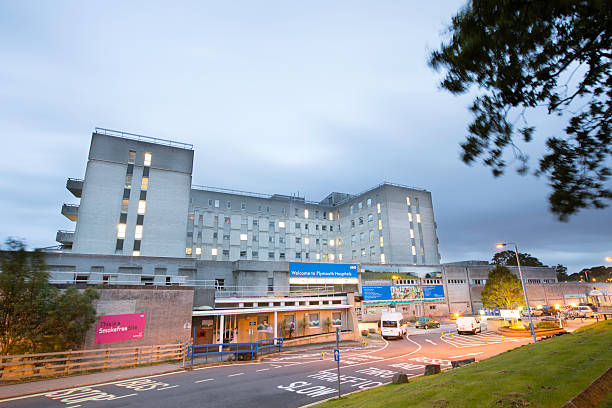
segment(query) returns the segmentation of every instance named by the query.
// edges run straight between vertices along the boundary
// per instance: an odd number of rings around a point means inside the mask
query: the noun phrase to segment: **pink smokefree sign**
[[[109,315],[99,317],[97,323],[95,340],[95,344],[101,344],[124,341],[143,338],[144,334],[146,315],[145,313],[133,314]]]

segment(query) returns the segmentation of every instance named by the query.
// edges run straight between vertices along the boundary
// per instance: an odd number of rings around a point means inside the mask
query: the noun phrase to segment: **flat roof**
[[[237,309],[216,309],[200,311],[193,311],[192,316],[212,316],[229,315],[252,314],[267,313],[291,311],[306,311],[310,310],[314,311],[319,310],[346,309],[350,309],[354,305],[347,305],[337,304],[335,305],[323,305],[301,306],[285,306],[275,307],[255,308],[249,309],[245,308]]]

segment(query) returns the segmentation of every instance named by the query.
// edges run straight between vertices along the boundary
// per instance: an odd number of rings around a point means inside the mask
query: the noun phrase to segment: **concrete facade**
[[[384,183],[357,194],[333,192],[319,202],[307,201],[302,197],[275,194],[271,195],[192,185],[193,147],[187,144],[98,128],[92,136],[84,180],[69,179],[66,186],[81,202],[77,205],[63,205],[62,213],[76,224],[75,231],[58,231],[57,238],[65,251],[88,254],[176,257],[215,261],[253,260],[258,261],[405,263],[416,265],[438,265],[440,260],[431,193],[425,190],[396,184]]]
[[[185,287],[163,287],[155,286],[141,287],[119,286],[110,286],[97,289],[101,297],[93,302],[98,316],[122,314],[146,313],[145,333],[142,339],[131,340],[104,344],[94,344],[96,324],[91,327],[87,333],[83,349],[96,349],[112,347],[126,347],[170,344],[187,342],[191,336],[191,323],[194,293],[193,288]]]

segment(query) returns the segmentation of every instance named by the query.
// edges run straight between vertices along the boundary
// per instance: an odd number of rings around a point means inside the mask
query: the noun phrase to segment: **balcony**
[[[78,179],[68,178],[66,183],[66,187],[75,197],[80,198],[81,198],[83,185],[83,181],[82,179]]]
[[[76,222],[78,217],[78,213],[79,205],[69,204],[63,204],[61,212],[61,214],[68,218],[70,220]]]
[[[58,230],[56,234],[56,241],[64,245],[71,245],[73,244],[74,236],[74,231]]]

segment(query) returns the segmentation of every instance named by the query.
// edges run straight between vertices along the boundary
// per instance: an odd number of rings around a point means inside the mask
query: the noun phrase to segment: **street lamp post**
[[[513,241],[508,243],[501,243],[496,245],[497,248],[502,248],[510,244],[514,245],[514,249],[516,257],[519,274],[519,276],[521,283],[528,312],[528,315],[530,323],[530,330],[535,344],[537,342],[535,334],[532,316],[531,311],[529,304],[527,293],[523,279],[518,252],[517,245]]]

